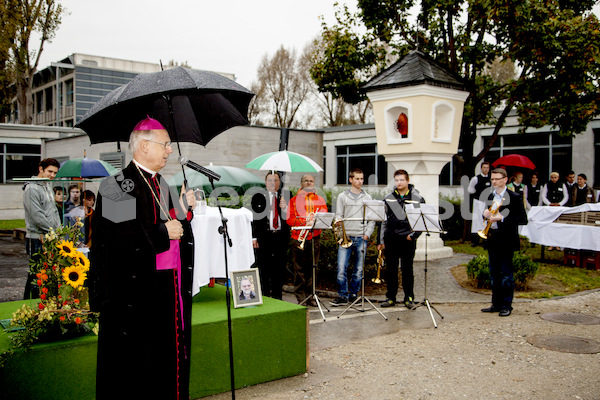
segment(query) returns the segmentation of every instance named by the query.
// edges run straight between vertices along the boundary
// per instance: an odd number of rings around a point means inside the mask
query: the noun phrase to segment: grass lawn
[[[540,269],[538,273],[525,290],[515,292],[516,297],[537,299],[568,295],[587,290],[600,288],[600,271],[581,268],[563,266],[564,251],[545,251],[544,260],[541,259],[541,245],[532,245],[526,240],[522,239],[521,244],[522,252],[530,256],[533,261],[540,263]],[[463,243],[459,241],[450,241],[445,244],[453,248],[455,252],[487,256],[487,251],[481,246],[472,246],[470,242]],[[484,293],[491,293],[490,289],[476,289],[466,275],[466,264],[452,268],[452,273],[460,284],[467,289]]]
[[[25,228],[25,223],[24,219],[17,219],[13,220],[0,220],[0,230],[11,230],[17,228]]]

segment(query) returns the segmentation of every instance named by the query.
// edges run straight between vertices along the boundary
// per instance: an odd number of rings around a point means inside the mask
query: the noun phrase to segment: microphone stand
[[[225,263],[225,274],[227,278],[226,291],[227,322],[228,328],[230,375],[230,379],[232,399],[235,399],[235,383],[234,368],[233,351],[232,330],[231,307],[231,301],[230,288],[232,283],[229,279],[227,250],[227,246],[232,247],[232,241],[229,235],[227,225],[227,220],[224,216],[220,204],[217,198],[217,206],[221,219],[221,225],[218,229],[218,233],[223,236],[224,261]],[[215,187],[213,177],[208,176],[209,181],[214,193]]]

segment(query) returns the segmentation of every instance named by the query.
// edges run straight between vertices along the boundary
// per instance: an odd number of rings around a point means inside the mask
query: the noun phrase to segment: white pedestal
[[[438,259],[449,258],[453,256],[453,248],[444,246],[444,242],[437,233],[431,233],[427,241],[427,260],[434,260]],[[417,246],[414,261],[425,261],[425,248],[426,238],[424,232],[417,241]]]

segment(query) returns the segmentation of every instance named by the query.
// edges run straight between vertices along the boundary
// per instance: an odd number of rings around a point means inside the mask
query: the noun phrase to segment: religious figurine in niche
[[[397,119],[395,128],[400,134],[403,139],[407,138],[408,136],[408,118],[406,114],[405,113],[401,113]]]

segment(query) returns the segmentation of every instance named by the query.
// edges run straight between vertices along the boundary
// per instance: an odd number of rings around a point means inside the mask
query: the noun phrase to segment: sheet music
[[[439,216],[434,205],[424,203],[420,203],[420,208],[415,208],[413,204],[406,204],[405,208],[407,217],[412,230],[415,232],[443,232],[439,219]]]

